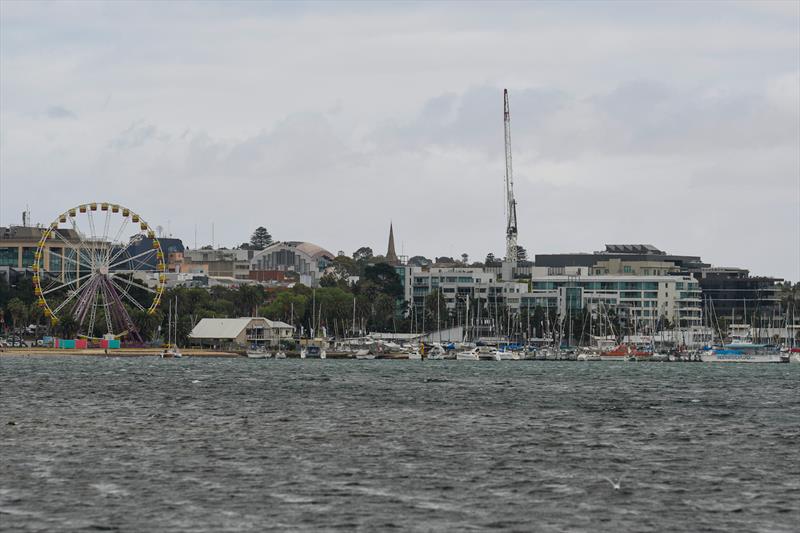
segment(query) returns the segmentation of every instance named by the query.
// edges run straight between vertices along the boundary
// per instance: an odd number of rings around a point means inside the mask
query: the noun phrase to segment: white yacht
[[[520,360],[524,357],[522,353],[510,350],[503,350],[499,349],[494,352],[494,359],[498,361],[505,360]]]
[[[264,346],[254,346],[249,349],[246,352],[247,357],[253,359],[263,359],[271,357],[271,353],[267,352]]]
[[[300,356],[301,356],[301,359],[326,359],[326,353],[325,349],[318,346],[313,345],[309,345],[302,348]]]
[[[181,358],[182,356],[180,349],[176,346],[172,346],[174,347],[169,347],[161,351],[159,355],[162,358]]]
[[[434,345],[433,347],[427,355],[427,358],[431,360],[441,360],[445,359],[447,355],[446,350],[439,345]]]
[[[784,363],[789,362],[788,354],[782,354],[777,347],[763,344],[757,344],[750,342],[737,342],[721,346],[715,346],[701,353],[701,360],[704,362],[730,362],[753,363]]]
[[[601,361],[602,359],[599,353],[590,351],[585,351],[578,354],[576,360],[579,361]]]
[[[174,301],[174,314],[173,311],[173,303],[171,300],[170,302],[168,318],[167,339],[167,344],[166,349],[162,350],[159,355],[162,358],[181,358],[182,356],[177,343],[177,295]]]
[[[476,347],[471,349],[463,351],[457,352],[456,357],[457,360],[461,360],[478,361],[478,347]]]
[[[456,356],[456,360],[495,360],[495,349],[487,346],[479,346],[466,351],[458,352]]]
[[[422,355],[419,350],[413,350],[415,351],[405,352],[404,355],[407,355],[408,360],[420,360],[422,359]]]

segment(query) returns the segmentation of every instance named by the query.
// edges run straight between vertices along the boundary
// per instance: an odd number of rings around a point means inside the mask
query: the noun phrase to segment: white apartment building
[[[415,306],[422,306],[427,295],[442,289],[442,306],[448,309],[454,309],[459,301],[464,302],[466,298],[486,300],[489,305],[499,304],[518,309],[520,304],[520,295],[527,292],[528,286],[525,282],[508,282],[498,281],[497,273],[486,271],[482,268],[464,267],[405,267],[407,271],[404,287],[407,301],[413,301]]]
[[[521,296],[521,307],[533,309],[538,306],[545,308],[556,308],[562,314],[570,310],[588,309],[594,311],[612,308],[631,319],[643,322],[654,322],[663,317],[680,326],[700,326],[702,322],[701,289],[696,279],[691,276],[638,276],[628,275],[608,276],[602,275],[580,276],[561,276],[532,277],[530,291]]]
[[[595,312],[612,309],[631,320],[653,324],[663,317],[680,326],[700,326],[702,322],[701,293],[698,281],[689,276],[591,275],[584,269],[585,276],[575,275],[544,275],[545,269],[533,269],[531,280],[507,282],[497,280],[497,273],[478,268],[464,267],[442,268],[406,267],[404,283],[406,299],[418,307],[423,306],[425,297],[438,289],[442,291],[442,306],[451,309],[468,298],[485,300],[488,306],[500,305],[515,311],[539,307],[558,310],[560,314],[585,309]]]

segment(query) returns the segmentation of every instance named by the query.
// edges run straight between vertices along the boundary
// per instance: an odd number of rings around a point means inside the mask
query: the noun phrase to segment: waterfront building
[[[653,328],[665,319],[680,327],[702,326],[702,302],[700,285],[693,276],[644,276],[620,275],[563,276],[532,277],[530,291],[521,295],[521,307],[530,310],[540,307],[547,309],[555,309],[561,315],[586,309],[594,313],[602,313],[613,309],[617,315]]]
[[[261,317],[244,317],[240,318],[203,318],[194,327],[188,337],[191,344],[206,347],[221,349],[228,349],[233,347],[246,348],[253,345],[260,346],[278,346],[281,341],[290,341],[294,330],[292,326],[280,321],[274,321]]]
[[[702,261],[699,256],[677,255],[669,254],[649,244],[606,244],[605,250],[588,253],[536,254],[534,263],[538,267],[547,267],[555,274],[559,274],[558,269],[569,267],[581,267],[581,275],[604,275],[611,274],[654,275],[665,274],[674,272],[688,274],[710,266]],[[624,272],[614,272],[618,266],[622,268]],[[644,273],[646,269],[650,269],[648,273]]]
[[[618,245],[608,244],[604,250],[592,253],[562,254],[537,254],[534,270],[541,272],[543,268],[551,275],[582,275],[595,276],[618,275],[633,276],[664,275],[693,276],[699,283],[705,308],[716,316],[728,321],[750,323],[755,315],[765,317],[781,313],[779,296],[781,279],[762,276],[751,276],[747,269],[711,267],[698,256],[668,254],[651,245]]]
[[[255,253],[249,261],[249,271],[264,271],[293,272],[297,274],[301,283],[310,287],[317,287],[323,272],[333,261],[334,255],[320,246],[307,242],[288,241],[273,243],[263,250]]]
[[[404,287],[406,292],[406,299],[420,309],[424,304],[425,297],[441,289],[442,309],[455,309],[458,304],[463,305],[467,298],[481,300],[486,304],[492,306],[506,306],[513,309],[519,309],[520,294],[527,292],[527,282],[505,282],[498,279],[498,273],[488,272],[480,267],[453,267],[406,267],[409,284]]]
[[[441,307],[451,310],[467,301],[480,300],[489,309],[500,307],[517,313],[524,309],[531,312],[537,307],[556,310],[560,315],[584,309],[594,312],[614,310],[617,314],[638,322],[654,324],[660,320],[667,319],[672,323],[683,326],[700,326],[702,321],[700,285],[692,276],[645,276],[623,275],[614,276],[534,275],[527,281],[501,281],[496,274],[477,267],[425,268],[409,267],[411,283],[406,289],[406,299],[420,311],[427,296],[441,290]]]
[[[694,274],[699,281],[704,297],[713,307],[713,313],[716,319],[724,319],[730,323],[740,322],[750,324],[754,322],[754,316],[759,316],[759,320],[769,319],[776,315],[782,314],[780,302],[781,279],[777,278],[758,276],[750,276],[748,269],[712,267],[702,269]],[[752,324],[763,328],[765,324]]]
[[[35,254],[44,232],[45,228],[41,226],[12,226],[6,227],[0,227],[0,268],[5,267],[7,273],[4,277],[16,276],[30,271],[35,259]],[[45,240],[43,251],[42,264],[45,272],[49,275],[63,279],[66,273],[72,269],[77,273],[78,268],[77,257],[77,250],[80,244],[79,235],[72,229],[60,228],[55,231],[55,238]]]

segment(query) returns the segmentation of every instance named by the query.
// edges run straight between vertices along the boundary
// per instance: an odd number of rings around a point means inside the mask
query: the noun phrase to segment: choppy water
[[[20,358],[0,358],[0,530],[239,531],[326,529],[609,531],[797,531],[800,514],[800,365],[736,365],[516,362],[325,361],[220,359]],[[621,481],[617,491],[605,477]]]

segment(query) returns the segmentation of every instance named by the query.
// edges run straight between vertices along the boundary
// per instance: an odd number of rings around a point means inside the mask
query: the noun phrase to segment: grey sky
[[[444,3],[128,3],[12,2],[0,1],[0,224],[16,223],[28,203],[35,221],[48,222],[69,206],[102,199],[127,205],[193,246],[195,224],[200,245],[210,243],[213,220],[217,243],[231,246],[246,241],[255,226],[265,224],[276,239],[309,241],[350,254],[362,244],[384,253],[389,221],[394,222],[398,245],[406,255],[502,254],[504,248],[502,87],[510,90],[520,241],[531,253],[597,250],[606,242],[650,243],[674,253],[698,254],[716,265],[746,267],[757,273],[800,280],[800,2]]]

